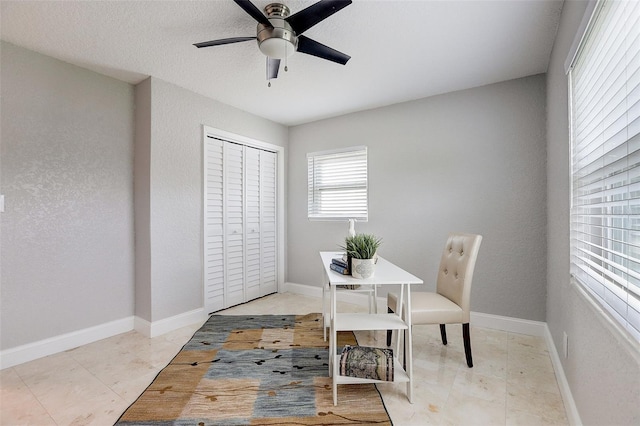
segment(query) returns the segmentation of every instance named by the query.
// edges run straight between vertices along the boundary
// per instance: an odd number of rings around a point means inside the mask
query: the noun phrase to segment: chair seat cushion
[[[463,310],[456,304],[442,295],[431,292],[411,292],[412,316],[412,325],[425,324],[438,324],[463,323]],[[394,293],[389,293],[387,299],[387,306],[396,313],[397,311],[397,302],[398,296]]]

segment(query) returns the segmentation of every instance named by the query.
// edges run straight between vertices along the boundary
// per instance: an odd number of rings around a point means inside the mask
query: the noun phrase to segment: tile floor
[[[448,346],[441,345],[438,326],[416,326],[414,332],[414,405],[407,402],[404,384],[382,384],[378,386],[394,425],[567,425],[568,421],[547,348],[543,338],[473,327],[471,332],[474,366],[471,370],[465,364],[460,326],[448,326]],[[196,324],[150,339],[132,331],[64,352],[0,371],[0,425],[112,425],[201,325]],[[321,311],[320,299],[285,293],[273,295],[220,312],[227,314],[301,314]],[[384,345],[384,332],[356,333],[360,344]],[[358,305],[340,304],[339,311],[358,311],[367,309]]]

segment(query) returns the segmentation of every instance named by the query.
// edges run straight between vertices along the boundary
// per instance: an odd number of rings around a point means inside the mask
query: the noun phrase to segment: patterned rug
[[[333,406],[331,380],[328,376],[328,342],[323,341],[321,314],[311,314],[303,316],[285,315],[232,316],[213,315],[159,374],[153,382],[119,419],[117,425],[366,425],[392,425],[376,386],[370,384],[338,386],[338,406]],[[358,344],[352,332],[340,332],[338,346]]]

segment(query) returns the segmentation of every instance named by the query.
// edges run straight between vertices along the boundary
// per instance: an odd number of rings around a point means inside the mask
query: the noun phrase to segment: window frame
[[[307,218],[311,221],[344,221],[352,218],[362,222],[368,222],[368,206],[369,202],[368,187],[368,146],[354,146],[344,148],[307,153]],[[355,202],[350,205],[346,202],[342,205],[332,209],[326,205],[323,207],[321,195],[324,193],[328,195],[332,193],[340,198],[339,194],[342,193],[342,198],[345,199],[345,191],[350,191],[361,202]],[[354,157],[355,165],[360,168],[350,181],[346,178],[335,181],[340,177],[336,173],[345,171],[345,165],[339,163],[349,161],[348,157]],[[331,200],[325,201],[325,204],[332,203],[339,203],[335,197]],[[336,211],[341,208],[344,212],[331,214],[330,210]],[[326,181],[331,183],[320,184],[323,175]],[[336,162],[330,162],[333,158]]]
[[[589,6],[565,64],[568,78],[570,141],[570,269],[572,278],[610,318],[636,342],[640,340],[640,247],[632,243],[640,237],[640,199],[639,193],[640,177],[638,156],[640,152],[640,132],[632,133],[640,117],[633,118],[632,108],[640,108],[640,98],[629,105],[635,89],[640,90],[640,83],[629,84],[640,69],[634,71],[640,52],[635,43],[640,42],[640,35],[625,30],[640,22],[640,15],[625,16],[626,9],[611,11],[621,5],[604,1],[594,1]],[[603,27],[612,16],[620,16],[623,27]],[[610,89],[624,74],[623,95]],[[620,44],[610,44],[609,38],[618,39],[610,34],[622,34]],[[624,140],[616,128],[624,117]],[[616,65],[617,56],[621,54],[622,72]],[[620,110],[624,103],[624,112],[611,121]],[[616,96],[622,97],[624,101],[614,102]],[[590,43],[601,42],[596,49]],[[584,103],[577,104],[578,96]],[[608,159],[617,154],[617,160]],[[584,77],[589,84],[581,83]]]

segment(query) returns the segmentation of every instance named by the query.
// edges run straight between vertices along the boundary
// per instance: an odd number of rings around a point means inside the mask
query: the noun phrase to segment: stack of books
[[[344,257],[338,258],[333,258],[332,260],[332,264],[330,265],[330,269],[340,274],[345,275],[350,275],[350,270],[349,272],[348,265],[346,255],[342,256]]]

